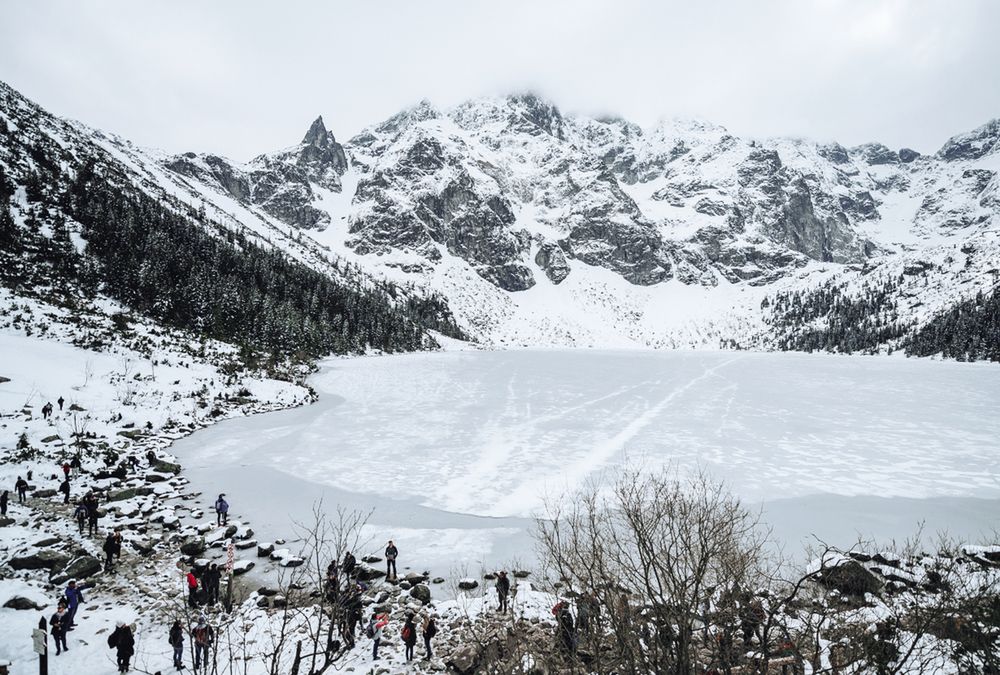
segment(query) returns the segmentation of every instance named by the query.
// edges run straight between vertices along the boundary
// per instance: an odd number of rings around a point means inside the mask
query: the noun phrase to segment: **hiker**
[[[70,463],[71,473],[72,476],[75,477],[80,473],[82,466],[81,457],[78,451],[73,457]]]
[[[134,472],[138,472],[139,462],[138,458],[134,455],[130,455],[127,460],[130,468]]]
[[[80,536],[84,535],[84,529],[88,516],[88,512],[86,507],[82,500],[78,501],[74,512],[74,516],[78,524]]]
[[[345,576],[349,580],[353,573],[356,567],[356,559],[349,550],[345,555],[342,567]]]
[[[108,638],[108,647],[116,649],[118,673],[124,673],[128,672],[130,665],[130,660],[134,653],[135,640],[131,627],[122,621],[118,621],[114,632]]]
[[[58,489],[64,496],[64,504],[68,504],[70,499],[70,486],[69,479],[65,478],[61,483]]]
[[[209,648],[212,643],[214,637],[212,628],[208,624],[204,615],[200,615],[195,627],[192,631],[192,636],[195,648],[195,661],[194,668],[196,672],[201,666],[203,659],[207,671],[209,662]]]
[[[114,534],[113,532],[109,532],[102,547],[102,549],[106,557],[104,571],[110,573],[114,573],[114,561],[115,545]]]
[[[422,626],[422,634],[426,653],[424,659],[432,659],[431,639],[437,634],[436,620],[429,615],[427,615],[424,620]]]
[[[155,465],[158,460],[157,456],[153,450],[148,450],[145,456],[148,462],[151,466]]]
[[[340,591],[340,584],[336,562],[332,562],[327,570],[327,577],[325,583],[325,596],[328,602],[332,604],[337,604]]]
[[[224,499],[225,495],[221,493],[215,503],[214,507],[217,514],[217,525],[220,526],[228,523],[228,513],[229,507],[228,502]]]
[[[50,401],[41,408],[41,412],[44,420],[48,418],[51,414],[53,410],[53,407]]]
[[[401,638],[405,646],[405,657],[407,661],[411,661],[413,657],[414,649],[417,639],[416,625],[413,620],[415,616],[411,613],[406,615],[406,619],[401,632]]]
[[[75,624],[75,617],[80,603],[84,602],[84,598],[82,592],[84,585],[78,585],[75,579],[70,579],[64,593],[68,607],[68,620],[66,624],[67,630],[72,630]]]
[[[70,477],[71,465],[67,462],[63,462],[61,467],[64,474],[64,477],[67,481]]]
[[[373,613],[366,630],[367,636],[373,640],[373,660],[379,660],[378,651],[379,646],[383,633],[384,628],[388,625],[388,617],[384,614],[380,615]]]
[[[67,609],[65,603],[60,601],[56,612],[49,619],[50,631],[54,638],[56,649],[56,655],[61,654],[61,651],[68,651],[68,647],[66,643],[66,633],[68,625]]]
[[[61,395],[57,400],[57,402],[59,406],[60,411],[64,410],[63,409],[65,400]]]
[[[386,575],[387,579],[395,579],[397,576],[396,563],[396,559],[398,555],[398,550],[391,539],[389,540],[385,551],[385,555],[387,567]]]
[[[570,656],[575,652],[576,640],[574,620],[567,603],[561,602],[557,604],[558,610],[556,614],[557,620],[557,633],[559,640],[560,647],[566,656]]]
[[[25,499],[28,488],[28,483],[19,475],[15,484],[15,489],[18,495],[19,503],[23,503]]]
[[[0,495],[0,517],[6,517],[7,513],[9,497],[9,491],[4,489]]]
[[[198,603],[197,593],[198,589],[198,581],[193,568],[189,570],[186,576],[189,594],[189,605],[192,607],[197,607]]]
[[[508,612],[508,596],[510,592],[510,581],[507,575],[506,571],[499,571],[496,583],[495,583],[499,601],[499,611],[503,613]]]
[[[216,604],[219,600],[219,592],[221,576],[221,572],[216,563],[212,563],[209,568],[204,572],[203,583],[207,596],[207,602],[210,604]]]
[[[97,534],[98,530],[98,522],[99,516],[97,496],[90,492],[84,497],[84,505],[87,509],[88,527],[88,535],[93,536]]]
[[[173,664],[176,670],[183,670],[184,630],[180,620],[175,620],[169,632],[168,642],[173,648]]]

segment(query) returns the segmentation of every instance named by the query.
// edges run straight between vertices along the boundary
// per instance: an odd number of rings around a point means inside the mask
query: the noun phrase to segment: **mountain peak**
[[[325,147],[328,143],[329,137],[329,133],[324,123],[322,116],[320,114],[311,125],[302,142],[304,144],[313,145],[319,147]]]

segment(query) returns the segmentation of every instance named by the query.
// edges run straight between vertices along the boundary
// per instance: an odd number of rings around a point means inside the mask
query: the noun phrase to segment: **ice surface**
[[[428,529],[457,544],[463,531],[485,557],[491,557],[489,532],[506,536],[527,526],[547,500],[625,462],[652,468],[671,463],[684,472],[704,465],[751,503],[766,502],[778,525],[795,536],[824,529],[809,514],[835,522],[830,504],[844,512],[837,533],[863,531],[902,537],[929,513],[935,526],[962,529],[988,522],[1000,509],[1000,421],[995,413],[1000,402],[1000,380],[996,366],[881,357],[703,352],[525,350],[501,352],[461,352],[330,360],[313,380],[322,400],[313,406],[228,421],[177,442],[175,450],[198,482],[247,482],[258,490],[281,484],[285,495],[266,510],[276,526],[287,518],[309,485],[326,488],[326,499],[376,508],[378,526],[412,531],[414,542],[428,543]],[[888,519],[898,521],[899,533],[883,526]]]

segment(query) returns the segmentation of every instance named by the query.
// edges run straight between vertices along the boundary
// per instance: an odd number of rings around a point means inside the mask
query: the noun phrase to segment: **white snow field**
[[[858,537],[906,538],[922,520],[928,533],[944,529],[969,541],[977,540],[1000,522],[1000,370],[996,365],[895,358],[793,354],[569,350],[471,351],[329,360],[311,382],[321,395],[315,405],[223,422],[177,442],[174,448],[194,486],[208,493],[226,492],[235,512],[250,518],[261,537],[289,535],[291,520],[302,520],[315,500],[374,510],[371,551],[391,536],[407,554],[405,562],[424,567],[473,562],[494,563],[533,557],[528,531],[547,500],[627,463],[648,469],[670,464],[682,472],[704,466],[753,506],[761,504],[778,537],[792,549],[812,534],[846,547]]]

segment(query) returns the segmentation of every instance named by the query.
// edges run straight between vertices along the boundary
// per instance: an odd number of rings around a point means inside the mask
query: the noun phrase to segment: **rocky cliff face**
[[[177,173],[211,186],[241,203],[258,206],[271,215],[288,224],[305,229],[322,229],[330,223],[330,214],[312,205],[317,198],[313,185],[335,192],[341,192],[341,176],[347,171],[348,162],[343,148],[326,128],[321,116],[313,122],[300,144],[276,153],[260,155],[244,166],[214,155],[201,155],[191,152],[165,159],[164,166]]]
[[[444,111],[424,101],[362,131],[341,146],[318,118],[298,146],[258,157],[244,167],[215,156],[190,154],[165,159],[166,168],[294,226],[312,231],[319,242],[343,252],[361,266],[399,281],[427,285],[453,299],[473,334],[495,334],[500,324],[523,336],[523,321],[567,341],[575,331],[533,299],[539,288],[553,288],[583,315],[605,316],[613,330],[649,345],[649,323],[663,312],[652,307],[667,287],[760,289],[744,297],[758,297],[820,271],[853,274],[930,247],[954,247],[976,237],[992,237],[1000,215],[1000,120],[952,138],[934,155],[872,142],[854,147],[796,139],[742,139],[711,123],[690,120],[668,121],[646,129],[621,118],[594,118],[565,114],[552,103],[531,94],[473,100]]]

